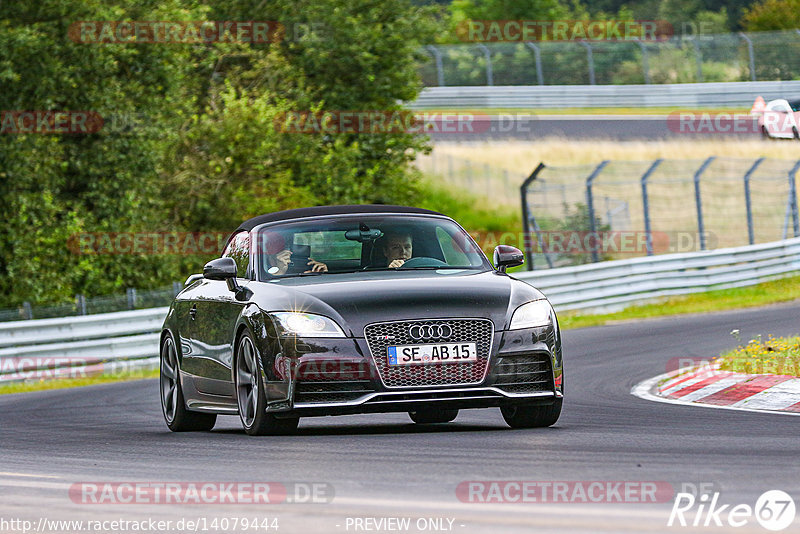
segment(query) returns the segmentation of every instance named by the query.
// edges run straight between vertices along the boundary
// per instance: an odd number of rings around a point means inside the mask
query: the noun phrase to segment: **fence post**
[[[749,64],[751,77],[751,81],[756,81],[756,77],[754,57],[754,51],[752,41],[744,32],[739,32],[739,36],[743,38],[747,43],[749,58]]]
[[[129,310],[135,309],[136,305],[136,290],[133,288],[126,288],[127,305]]]
[[[440,51],[436,47],[432,45],[427,45],[426,49],[430,51],[434,58],[435,63],[437,72],[437,80],[438,86],[444,86],[444,76],[442,58]]]
[[[538,85],[543,85],[543,75],[541,59],[541,51],[538,45],[530,41],[525,43],[526,45],[534,51],[536,70]]]
[[[647,255],[649,256],[653,255],[652,232],[649,211],[649,204],[647,190],[647,181],[649,177],[661,163],[664,159],[656,159],[641,177],[641,184],[643,204],[644,221],[645,225],[646,241]]]
[[[798,213],[798,203],[796,187],[796,174],[800,166],[800,161],[799,159],[789,173],[790,187],[790,201],[792,214],[794,237],[800,237],[800,217]]]
[[[24,301],[23,304],[23,315],[24,319],[26,319],[30,320],[34,318],[31,303],[28,301]]]
[[[85,296],[79,294],[75,296],[79,315],[87,315],[87,311],[86,302]]]
[[[539,174],[545,167],[544,163],[540,163],[523,183],[520,187],[520,191],[523,221],[523,228],[524,234],[523,239],[524,251],[526,258],[527,270],[533,271],[533,256],[532,247],[530,241],[532,215],[530,213],[527,200],[527,189],[537,178]],[[544,253],[544,247],[539,234],[538,227],[534,218],[533,223],[536,228],[537,241]],[[545,253],[544,255],[549,267],[553,267],[551,258]]]
[[[581,40],[576,43],[586,48],[588,65],[590,85],[596,85],[594,64],[593,57],[592,49],[590,44],[586,42]]]
[[[707,168],[714,160],[716,156],[708,157],[694,175],[694,181],[695,197],[697,214],[698,230],[701,250],[706,250],[706,240],[704,222],[702,210],[702,203],[700,185],[700,178]]]
[[[752,175],[758,167],[766,158],[762,157],[757,159],[744,176],[744,186],[748,232],[748,239],[750,245],[754,244],[754,234],[753,219],[750,186],[750,179]]]
[[[493,72],[491,56],[490,49],[481,43],[477,45],[484,53],[486,61],[486,72],[487,86],[493,86]]]
[[[592,187],[593,182],[609,162],[608,160],[604,160],[594,169],[586,181],[586,196],[587,206],[590,224],[590,230],[595,239],[595,245],[592,249],[591,254],[593,263],[599,262],[599,255],[597,249],[597,233],[593,200]]]
[[[696,37],[692,37],[691,40],[695,52],[697,73],[697,82],[703,82],[702,63],[702,56],[700,48],[698,43]]]
[[[641,40],[637,38],[636,41],[639,46],[641,50],[642,56],[642,66],[645,85],[651,83],[649,72],[649,68],[648,53],[646,48],[644,44]]]

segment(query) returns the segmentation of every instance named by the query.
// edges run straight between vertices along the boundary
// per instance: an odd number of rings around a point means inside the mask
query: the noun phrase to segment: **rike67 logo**
[[[782,531],[793,523],[796,513],[795,503],[790,495],[780,490],[769,490],[760,495],[753,506],[745,503],[733,504],[720,502],[720,492],[703,493],[698,496],[693,493],[681,492],[676,495],[667,526],[691,527],[718,527],[737,528],[751,525],[754,520],[762,527],[771,531]]]

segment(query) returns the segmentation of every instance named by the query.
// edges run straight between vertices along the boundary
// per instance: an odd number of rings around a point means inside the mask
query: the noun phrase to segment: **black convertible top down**
[[[332,215],[364,213],[372,214],[385,213],[410,213],[436,215],[444,215],[437,212],[421,208],[393,205],[382,205],[346,205],[322,206],[292,209],[260,215],[243,222],[234,233],[243,230],[249,231],[261,224],[271,222],[293,219]]]

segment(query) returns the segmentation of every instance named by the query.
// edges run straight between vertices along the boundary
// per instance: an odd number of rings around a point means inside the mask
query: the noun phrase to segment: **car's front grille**
[[[402,388],[422,386],[457,385],[479,384],[484,380],[488,364],[493,334],[493,323],[486,319],[437,319],[431,320],[404,321],[372,324],[365,327],[365,337],[382,381],[388,388]],[[477,362],[455,363],[443,363],[396,366],[389,366],[387,346],[399,345],[430,344],[435,342],[458,343],[474,342],[476,344]],[[408,330],[413,326],[446,325],[452,328],[452,334],[446,339],[414,340]]]
[[[301,381],[297,383],[295,390],[295,403],[313,403],[344,402],[351,401],[374,391],[370,386],[369,380],[358,380],[354,381]]]
[[[494,386],[509,393],[528,393],[546,391],[554,391],[552,367],[550,356],[544,352],[536,352],[525,354],[499,357],[495,369],[496,380]]]

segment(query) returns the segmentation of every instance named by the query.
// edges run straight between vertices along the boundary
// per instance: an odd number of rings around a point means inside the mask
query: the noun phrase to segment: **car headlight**
[[[295,312],[274,312],[270,314],[279,322],[284,334],[296,335],[303,337],[345,337],[345,335],[337,323],[327,317],[314,314]]]
[[[553,309],[549,302],[545,299],[541,299],[524,304],[518,307],[513,313],[509,329],[514,330],[528,328],[548,326],[553,324]]]

